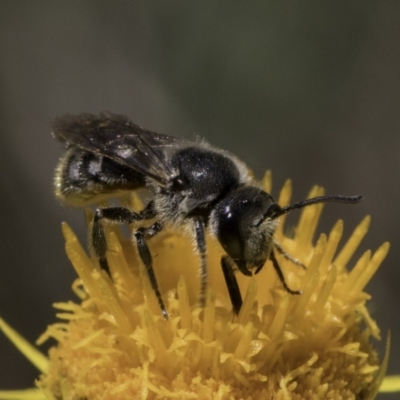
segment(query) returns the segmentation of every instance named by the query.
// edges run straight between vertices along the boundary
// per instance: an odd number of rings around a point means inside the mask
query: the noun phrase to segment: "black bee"
[[[144,209],[138,212],[124,207],[98,207],[95,212],[91,236],[91,247],[102,268],[108,270],[107,257],[107,245],[104,232],[103,221],[124,224],[153,219],[157,221],[149,226],[138,228],[133,235],[140,256],[147,270],[152,287],[155,292],[164,318],[168,318],[168,313],[159,290],[147,241],[169,224],[188,229],[192,233],[200,259],[200,301],[204,306],[207,281],[206,244],[206,230],[219,241],[226,253],[222,258],[221,264],[235,313],[239,312],[242,300],[234,273],[236,269],[246,275],[257,274],[270,258],[286,291],[292,294],[300,294],[288,287],[275,255],[276,250],[294,262],[299,263],[285,253],[274,237],[278,217],[292,210],[323,202],[358,203],[363,196],[321,196],[296,203],[283,208],[253,180],[246,165],[227,151],[216,148],[203,141],[191,142],[144,129],[133,123],[125,116],[104,112],[99,115],[86,114],[62,116],[54,119],[52,126],[54,136],[66,145],[67,149],[56,170],[55,183],[55,195],[67,205],[83,207],[97,202],[108,197],[117,197],[128,191],[146,187],[153,193],[153,198]]]

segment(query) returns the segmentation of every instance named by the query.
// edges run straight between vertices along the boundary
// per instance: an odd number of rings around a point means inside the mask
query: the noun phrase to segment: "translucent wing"
[[[52,123],[54,136],[60,141],[65,143],[69,146],[75,146],[90,152],[102,155],[154,179],[164,186],[174,174],[168,163],[168,150],[184,142],[172,136],[157,133],[144,129],[133,123],[126,116],[113,114],[109,112],[104,112],[97,115],[90,114],[66,115],[55,118]]]

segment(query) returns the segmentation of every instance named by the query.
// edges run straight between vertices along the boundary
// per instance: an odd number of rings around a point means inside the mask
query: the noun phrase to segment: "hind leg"
[[[127,208],[123,207],[100,207],[96,209],[94,217],[89,246],[90,250],[99,260],[100,267],[110,273],[106,255],[107,249],[107,245],[103,223],[106,222],[113,224],[128,224],[139,221],[150,219],[156,216],[153,205],[151,201],[142,211],[138,213]]]

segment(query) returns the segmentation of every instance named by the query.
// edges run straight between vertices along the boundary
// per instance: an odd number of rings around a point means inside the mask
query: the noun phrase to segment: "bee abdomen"
[[[64,203],[68,205],[80,207],[95,203],[109,197],[118,197],[119,192],[136,189],[145,186],[145,179],[144,175],[122,164],[117,163],[109,158],[94,153],[72,148],[61,159],[56,169],[56,173],[54,183],[56,197]]]

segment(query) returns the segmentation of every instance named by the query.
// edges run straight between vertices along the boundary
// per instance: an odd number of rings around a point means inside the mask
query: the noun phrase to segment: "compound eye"
[[[233,259],[239,259],[243,258],[243,241],[241,237],[239,228],[239,224],[238,220],[234,217],[222,219],[221,217],[218,234],[218,238],[222,246],[228,255]]]
[[[258,188],[249,186],[233,191],[218,204],[213,213],[214,231],[219,241],[226,252],[235,262],[242,260],[247,264],[252,264],[255,260],[255,248],[261,247],[265,236],[264,229],[260,228],[261,224],[269,217],[268,212],[273,212],[280,209],[279,205],[271,208],[275,203],[269,195]]]

